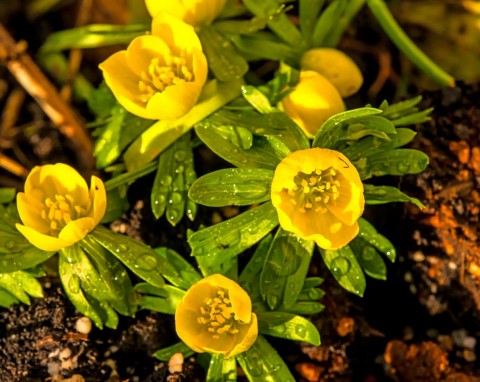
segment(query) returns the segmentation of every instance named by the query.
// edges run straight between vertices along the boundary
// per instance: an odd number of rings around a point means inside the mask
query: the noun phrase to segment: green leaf
[[[126,270],[121,263],[91,237],[88,234],[83,240],[79,242],[79,246],[85,251],[92,263],[93,268],[101,279],[97,287],[104,289],[104,298],[120,313],[127,316],[134,316],[136,309],[136,302],[134,290]],[[95,297],[101,300],[100,294],[94,293],[90,293]],[[85,267],[85,271],[89,268]],[[87,274],[87,277],[91,276]]]
[[[15,271],[17,272],[5,273],[0,273],[0,288],[2,288],[18,300],[25,304],[30,304],[30,299],[28,295],[39,298],[44,296],[41,284],[37,281],[35,277],[27,272],[23,271]],[[13,300],[6,298],[8,303]]]
[[[270,199],[270,188],[273,175],[273,170],[253,168],[231,168],[215,171],[207,174],[196,180],[191,187],[189,191],[189,197],[197,203],[211,207],[218,207],[231,205],[244,206],[264,202]]]
[[[373,136],[369,136],[354,142],[348,142],[349,146],[341,149],[341,152],[349,158],[353,162],[377,153],[391,150],[405,145],[412,141],[416,134],[414,131],[406,128],[397,128],[395,134],[388,134],[388,140],[385,140],[384,137],[381,138]]]
[[[260,278],[260,288],[262,296],[272,310],[281,305],[288,307],[292,306],[296,301],[302,289],[313,251],[315,242],[303,240],[294,235],[279,228],[270,246]]]
[[[275,350],[262,335],[259,335],[255,343],[246,351],[236,356],[237,361],[241,366],[249,381],[276,382],[295,382],[295,379],[282,359]]]
[[[331,149],[335,147],[341,134],[338,133],[344,127],[350,124],[361,122],[362,118],[382,113],[382,111],[378,109],[367,107],[351,110],[334,115],[324,122],[318,131],[312,143],[312,147],[329,148]]]
[[[120,157],[124,149],[135,139],[149,127],[153,124],[153,121],[144,119],[127,112],[122,106],[116,104],[111,111],[111,117],[107,125],[100,129],[101,133],[95,141],[94,154],[96,157],[96,167],[101,170],[111,164]]]
[[[126,190],[120,187],[118,187],[107,191],[107,198],[108,202],[107,205],[107,209],[101,223],[109,223],[119,218],[127,211],[130,206],[128,200],[126,196]]]
[[[193,155],[190,134],[185,134],[173,143],[164,151],[160,154],[157,171],[154,182],[151,194],[151,199],[152,211],[157,219],[165,213],[168,222],[173,226],[179,223],[186,211],[189,218],[193,219],[196,208],[193,203],[189,203],[187,193],[190,186],[196,178],[193,161]]]
[[[417,150],[400,148],[370,155],[368,158],[361,158],[353,163],[359,173],[362,180],[370,179],[372,176],[395,175],[416,174],[421,172],[425,169],[429,162],[428,156],[424,153]]]
[[[122,235],[113,232],[101,226],[97,226],[90,234],[93,238],[139,277],[155,286],[159,287],[164,285],[164,281],[162,274],[172,277],[178,277],[178,274],[169,262],[148,246],[138,241]]]
[[[364,192],[365,200],[366,204],[375,205],[379,204],[383,204],[393,202],[409,202],[415,205],[421,209],[425,207],[419,199],[409,196],[400,191],[397,187],[389,186],[377,186],[368,184],[364,184]]]
[[[211,360],[209,366],[207,374],[206,381],[211,382],[237,382],[236,361],[234,356],[226,360],[222,354],[212,354]]]
[[[192,356],[195,352],[188,347],[187,345],[182,342],[179,342],[173,345],[156,351],[153,355],[156,358],[161,361],[169,361],[172,356],[177,353],[182,353],[185,358]]]
[[[348,245],[336,250],[328,250],[320,248],[320,252],[325,263],[332,274],[340,285],[349,292],[362,296],[366,286],[366,281],[363,272],[354,255],[350,247]]]
[[[143,167],[130,171],[132,172],[123,173],[112,178],[105,182],[105,187],[107,192],[116,189],[114,188],[124,187],[135,180],[147,175],[155,171],[158,167],[158,163],[154,162],[150,162]],[[123,190],[118,192],[124,192]]]
[[[282,307],[280,311],[297,315],[306,316],[317,314],[324,310],[324,305],[318,302],[301,301],[297,301],[294,305],[288,308],[284,308]]]
[[[243,97],[247,100],[249,104],[253,106],[255,110],[262,114],[266,114],[271,113],[273,109],[268,98],[259,90],[255,87],[251,85],[243,85],[242,88],[242,93]]]
[[[311,44],[311,42],[316,23],[321,10],[324,4],[324,0],[299,0],[298,4],[299,6],[299,17],[300,19],[299,24],[303,39],[307,41],[309,47]]]
[[[0,288],[0,307],[8,308],[13,305],[19,303],[19,300],[16,298],[11,294],[5,290]]]
[[[317,329],[310,320],[290,313],[274,311],[275,312],[259,312],[257,315],[259,327],[259,332],[263,334],[287,339],[307,342],[315,346],[320,346],[320,335]]]
[[[0,188],[0,204],[4,204],[12,202],[15,198],[16,194],[16,189],[14,188]]]
[[[162,287],[155,287],[147,283],[142,283],[135,286],[136,291],[143,294],[139,298],[138,302],[142,309],[154,310],[155,311],[167,314],[175,314],[176,308],[179,303],[185,295],[185,291],[176,287],[169,285],[165,285]]]
[[[327,37],[338,24],[344,10],[348,3],[341,1],[332,1],[328,6],[321,14],[316,23],[313,31],[312,42],[312,47],[319,47],[324,46],[324,42]]]
[[[192,249],[192,255],[198,257],[203,257],[203,266],[201,266],[202,271],[207,274],[216,273],[222,262],[239,254],[256,243],[278,225],[278,221],[277,212],[269,201],[257,207],[249,210],[231,219],[196,232],[189,237],[188,241]]]
[[[269,28],[284,41],[294,48],[298,48],[304,45],[304,42],[301,34],[285,13],[285,4],[277,0],[264,0],[260,2],[253,0],[244,0],[243,3],[255,16],[265,19]]]
[[[266,24],[266,20],[258,17],[254,17],[248,20],[225,20],[215,21],[212,25],[217,32],[225,34],[250,34],[256,32],[265,28]]]
[[[9,238],[4,245],[7,249],[12,246],[12,242],[16,244],[11,248],[14,250],[18,248],[19,252],[2,253],[0,249],[0,272],[12,272],[33,267],[44,262],[54,255],[57,252],[49,252],[43,251],[27,243],[26,247],[23,239],[15,236],[14,239]],[[0,236],[0,240],[3,240],[7,235],[1,232]]]
[[[367,242],[368,243],[381,253],[385,255],[391,262],[394,262],[396,257],[396,250],[392,243],[386,238],[382,235],[378,233],[374,226],[365,219],[361,217],[358,222],[360,229],[359,233],[357,237]]]
[[[369,276],[376,279],[382,280],[386,280],[387,276],[387,269],[384,261],[380,255],[375,248],[368,243],[361,239],[362,238],[357,237],[349,243],[349,245],[356,257],[364,272]]]
[[[216,154],[227,161],[238,167],[245,168],[258,168],[274,169],[284,156],[274,150],[275,149],[266,137],[253,137],[253,143],[251,148],[245,150],[227,138],[225,138],[225,126],[216,126],[211,124],[208,119],[201,122],[195,127],[195,131],[198,137]],[[238,132],[241,128],[229,126],[230,131],[234,132]]]
[[[216,126],[223,126],[227,127],[232,131],[236,131],[240,128],[248,130],[253,134],[257,136],[264,136],[268,138],[274,138],[282,143],[284,147],[274,147],[274,141],[270,142],[275,153],[280,159],[294,151],[310,148],[310,142],[301,129],[283,112],[275,111],[265,114],[260,114],[255,111],[245,111],[233,113],[225,110],[221,110],[208,118],[208,122]],[[240,145],[224,134],[222,136],[241,148],[246,149],[251,147],[251,145],[247,147]],[[220,134],[225,130],[219,130]]]
[[[253,60],[266,59],[277,61],[282,60],[288,61],[295,60],[296,56],[296,53],[294,48],[282,42],[273,35],[262,32],[256,32],[246,35],[236,35],[231,37],[231,41],[234,43],[238,50],[242,52],[247,59],[253,61]]]
[[[92,24],[87,26],[64,30],[50,34],[45,42],[40,48],[40,53],[58,52],[59,51],[77,48],[81,49],[128,43],[137,36],[145,35],[150,28],[150,25],[138,24],[133,24],[124,26],[104,24]]]
[[[345,140],[357,140],[363,138],[364,136],[371,135],[376,136],[383,139],[389,140],[389,134],[396,134],[396,129],[392,122],[387,119],[380,116],[367,116],[361,118],[361,120],[357,123],[350,124],[347,129]]]
[[[243,84],[243,79],[235,79],[228,82],[220,83],[215,80],[208,82],[204,87],[197,103],[189,112],[182,117],[176,120],[162,120],[155,123],[138,137],[129,147],[124,154],[124,161],[129,172],[141,168],[154,159],[173,142],[189,130],[195,125],[239,95]]]
[[[169,274],[165,276],[169,282],[175,286],[186,290],[190,288],[193,284],[201,280],[201,276],[192,265],[175,251],[164,247],[159,247],[154,249],[156,253],[162,257],[173,267],[174,267],[177,273],[176,275]]]
[[[79,312],[90,318],[98,328],[103,328],[105,316],[101,317],[101,312],[97,312],[94,306],[90,303],[82,289],[80,283],[80,279],[77,273],[76,267],[71,265],[74,261],[70,254],[74,251],[73,246],[64,249],[59,252],[59,274],[65,291],[69,299]]]
[[[108,118],[112,117],[112,109],[118,105],[117,101],[112,92],[103,80],[98,87],[91,92],[88,101],[88,106],[91,111],[97,116],[97,120],[103,121]]]
[[[259,274],[263,267],[272,239],[272,235],[268,235],[261,240],[254,253],[242,271],[239,277],[239,283],[250,295],[254,289],[258,289]]]
[[[229,39],[220,34],[214,26],[202,25],[197,32],[202,44],[202,47],[208,62],[208,66],[218,80],[223,82],[237,79],[243,76],[248,71],[249,66],[246,60],[238,54],[236,49]]]

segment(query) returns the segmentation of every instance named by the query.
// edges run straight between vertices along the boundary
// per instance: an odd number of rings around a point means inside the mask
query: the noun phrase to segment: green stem
[[[147,164],[141,168],[135,170],[131,172],[127,172],[117,176],[105,182],[105,187],[107,191],[111,191],[111,190],[142,177],[156,170],[158,165],[157,161],[154,161]]]
[[[432,78],[439,86],[448,86],[453,87],[455,84],[455,79],[438,66],[417,47],[401,28],[393,17],[385,3],[381,0],[367,0],[367,4],[379,23],[390,38],[399,49],[419,68],[426,74]]]

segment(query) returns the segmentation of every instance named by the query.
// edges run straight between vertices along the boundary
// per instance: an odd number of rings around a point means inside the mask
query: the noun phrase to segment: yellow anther
[[[207,322],[207,320],[203,317],[198,317],[197,320],[198,323],[202,324],[206,324]]]
[[[50,223],[50,227],[52,230],[56,230],[58,226],[57,222],[52,220]]]

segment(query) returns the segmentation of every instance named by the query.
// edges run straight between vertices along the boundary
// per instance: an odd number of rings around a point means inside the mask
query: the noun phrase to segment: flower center
[[[72,196],[68,195],[65,196],[56,194],[54,200],[50,198],[46,198],[44,204],[45,208],[41,212],[41,216],[49,225],[51,236],[58,236],[58,232],[67,224],[71,221],[79,218],[85,216],[87,212],[85,208],[74,204],[74,200]]]
[[[228,293],[222,290],[218,290],[217,296],[212,299],[210,298],[205,299],[204,304],[200,308],[201,315],[197,319],[198,323],[207,325],[208,332],[212,333],[212,338],[219,339],[221,334],[228,332],[232,334],[236,334],[240,331],[235,326],[236,321],[234,317],[234,312],[229,299],[228,298]]]
[[[166,65],[159,65],[160,58],[152,58],[148,67],[148,71],[142,71],[140,75],[141,79],[139,80],[138,87],[141,93],[140,98],[142,102],[148,102],[155,93],[164,91],[166,87],[185,82],[189,82],[193,80],[193,75],[186,65],[186,61],[184,57],[168,56],[166,59]]]
[[[336,200],[339,196],[339,189],[340,185],[339,176],[332,166],[324,170],[317,169],[309,174],[299,171],[294,178],[295,185],[287,192],[290,197],[290,202],[296,206],[300,212],[304,213],[308,210],[322,213],[327,211],[326,205]]]

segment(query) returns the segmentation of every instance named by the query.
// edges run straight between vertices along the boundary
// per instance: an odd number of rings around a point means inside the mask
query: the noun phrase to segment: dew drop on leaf
[[[145,270],[152,270],[156,268],[158,263],[158,262],[155,256],[151,254],[147,253],[142,253],[144,254],[139,255],[137,263],[138,264],[138,268]]]
[[[374,259],[376,254],[376,250],[373,248],[369,246],[367,246],[363,248],[362,253],[362,258],[366,261],[370,261]]]
[[[304,338],[306,334],[306,330],[304,325],[302,324],[298,324],[296,325],[295,326],[295,332],[299,337]]]
[[[332,260],[331,265],[331,272],[336,276],[342,276],[346,274],[347,274],[350,269],[351,265],[349,260],[343,256],[339,256]]]

